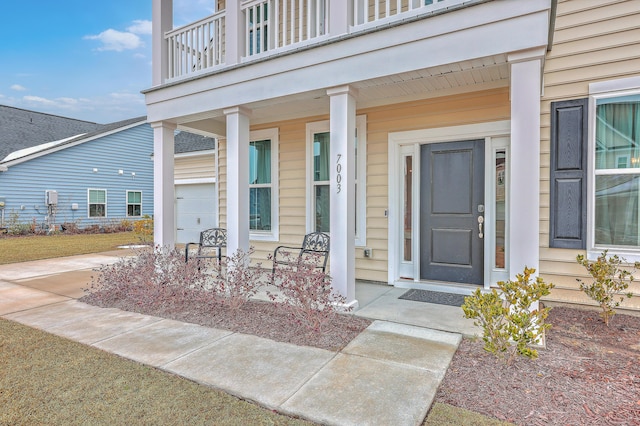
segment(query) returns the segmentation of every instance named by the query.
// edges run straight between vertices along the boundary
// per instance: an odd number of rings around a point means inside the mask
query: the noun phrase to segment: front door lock
[[[478,216],[477,221],[478,221],[479,229],[479,238],[482,239],[483,237],[483,229],[484,217],[482,216]]]

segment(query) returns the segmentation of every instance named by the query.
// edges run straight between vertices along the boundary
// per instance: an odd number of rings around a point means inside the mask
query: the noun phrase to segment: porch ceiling
[[[354,81],[351,85],[358,90],[357,105],[358,109],[474,91],[508,85],[509,71],[506,53],[486,57],[407,72],[361,81]],[[329,113],[329,99],[324,90],[315,90],[294,95],[261,101],[246,105],[251,111],[251,123],[258,124],[307,117],[325,115]],[[181,128],[207,134],[211,133],[224,137],[225,118],[222,111],[211,111],[206,115],[182,117],[178,124]]]

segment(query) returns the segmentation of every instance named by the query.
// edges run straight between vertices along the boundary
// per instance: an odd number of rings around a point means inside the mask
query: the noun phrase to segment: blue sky
[[[20,0],[2,2],[2,24],[0,28],[0,104],[100,123],[107,123],[146,115],[144,96],[139,92],[151,86],[151,18],[152,0],[114,0],[102,1],[80,0]],[[174,0],[174,26],[180,26],[212,14],[215,0]]]

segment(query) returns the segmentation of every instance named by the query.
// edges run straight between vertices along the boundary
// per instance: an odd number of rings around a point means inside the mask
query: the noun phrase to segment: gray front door
[[[421,243],[420,274],[421,279],[474,284],[484,284],[483,222],[481,231],[479,222],[484,220],[484,140],[455,142],[421,145],[420,223]]]

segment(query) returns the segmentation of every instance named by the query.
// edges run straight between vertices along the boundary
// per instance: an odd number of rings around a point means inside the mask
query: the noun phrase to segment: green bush
[[[462,307],[465,317],[475,319],[474,324],[482,328],[483,332],[484,349],[493,354],[499,359],[510,365],[518,355],[533,359],[537,358],[539,352],[531,346],[540,344],[544,333],[551,325],[544,322],[548,315],[550,308],[544,308],[532,309],[532,305],[540,300],[540,298],[549,294],[554,285],[545,283],[542,278],[537,277],[532,281],[531,275],[535,273],[535,269],[525,267],[523,274],[518,274],[515,281],[497,282],[498,290],[494,288],[491,292],[483,293],[479,288],[470,296],[466,297]]]
[[[150,244],[153,242],[154,228],[154,220],[148,215],[144,215],[143,218],[133,223],[133,230],[140,240],[141,244]]]
[[[611,318],[615,315],[615,310],[625,298],[632,298],[632,293],[624,293],[628,288],[630,283],[635,280],[632,273],[621,266],[627,264],[626,260],[616,255],[611,256],[607,256],[608,251],[606,250],[594,261],[590,261],[582,255],[578,255],[576,259],[579,264],[585,267],[587,271],[594,279],[593,283],[588,284],[579,279],[576,280],[580,283],[580,288],[585,294],[598,303],[602,310],[601,317],[608,327]],[[633,264],[634,270],[640,267],[640,261]]]

